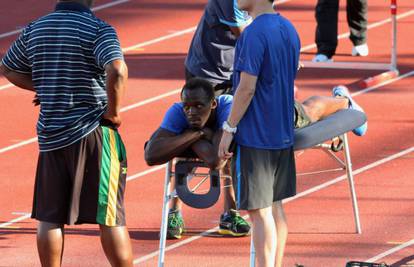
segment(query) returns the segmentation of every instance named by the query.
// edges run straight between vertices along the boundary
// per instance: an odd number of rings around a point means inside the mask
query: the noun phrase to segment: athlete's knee
[[[302,104],[305,111],[309,118],[310,118],[311,122],[315,122],[321,119],[321,115],[323,114],[325,109],[325,105],[323,97],[319,96],[312,96],[305,100]]]
[[[272,216],[272,207],[267,207],[265,208],[255,209],[249,210],[247,211],[251,219],[252,219],[253,223],[256,221],[262,221],[266,220],[269,216]]]

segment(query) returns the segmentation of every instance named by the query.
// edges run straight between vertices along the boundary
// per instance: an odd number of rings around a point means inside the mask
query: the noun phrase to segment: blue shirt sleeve
[[[217,130],[221,129],[223,124],[228,118],[230,114],[233,98],[233,96],[229,95],[222,95],[217,98],[218,105],[217,106],[217,113],[216,130]]]
[[[17,40],[12,44],[5,56],[2,60],[3,65],[5,65],[9,69],[21,73],[30,74],[32,69],[30,62],[28,58],[26,50],[27,42],[27,35],[28,27],[22,31]]]
[[[233,27],[237,27],[241,26],[246,25],[251,18],[246,12],[239,9],[237,4],[237,0],[217,0],[216,3],[216,14],[218,17],[220,22],[226,25]]]
[[[97,64],[100,68],[104,69],[106,65],[114,60],[119,59],[123,60],[123,55],[117,35],[115,31],[110,25],[104,24],[99,30],[97,37],[95,41],[93,52],[94,53]]]
[[[181,134],[185,130],[189,128],[189,126],[183,110],[182,104],[176,103],[174,105],[169,108],[165,115],[160,127],[176,134]]]
[[[264,58],[265,50],[265,46],[263,38],[260,38],[260,34],[253,31],[247,31],[251,29],[249,29],[243,32],[237,43],[236,48],[236,56],[234,66],[234,70],[241,72],[245,72],[254,76],[259,76],[263,62]]]

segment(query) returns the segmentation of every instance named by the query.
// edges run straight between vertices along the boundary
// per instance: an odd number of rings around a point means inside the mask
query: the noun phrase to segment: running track
[[[412,108],[414,101],[414,55],[412,34],[414,30],[414,4],[408,1],[399,0],[399,43],[398,48],[401,77],[385,85],[365,91],[358,88],[356,81],[379,72],[371,71],[302,69],[297,81],[300,91],[300,100],[314,94],[329,95],[333,85],[349,84],[358,101],[366,110],[369,121],[369,131],[364,138],[350,137],[353,163],[363,231],[361,235],[354,234],[352,211],[346,182],[339,179],[341,172],[299,177],[298,197],[288,201],[286,208],[290,230],[284,266],[293,266],[296,262],[308,267],[343,267],[348,259],[385,261],[394,266],[401,266],[414,259],[413,245],[414,189],[414,112]],[[146,167],[143,157],[143,144],[157,127],[169,105],[178,99],[177,91],[183,83],[183,63],[192,35],[206,1],[202,0],[151,1],[147,0],[100,0],[94,4],[100,7],[95,13],[117,29],[130,71],[130,79],[123,107],[123,124],[121,131],[128,149],[129,165],[129,179],[126,197],[127,220],[132,239],[135,262],[138,266],[156,266],[163,182],[163,169]],[[35,222],[27,218],[31,208],[32,191],[37,153],[34,127],[38,110],[31,105],[33,94],[11,86],[0,76],[0,125],[3,130],[0,136],[0,247],[1,256],[0,266],[39,266],[35,244]],[[213,208],[202,211],[184,207],[184,215],[189,231],[185,239],[167,243],[170,249],[166,255],[166,266],[248,266],[249,238],[223,238],[215,236],[215,229],[222,208],[220,200]],[[108,266],[99,243],[99,234],[95,226],[67,227],[64,266]],[[37,17],[51,11],[55,1],[22,0],[4,4],[0,12],[0,56],[4,54],[11,42],[16,38],[18,29]],[[387,1],[373,0],[369,3],[369,21],[372,26],[368,33],[371,56],[366,61],[383,62],[387,59],[390,44]],[[314,0],[291,0],[279,5],[280,12],[293,21],[301,36],[303,49],[302,60],[310,60],[314,51],[313,39],[315,23],[313,16]],[[314,151],[307,151],[298,157],[298,170],[309,171],[334,166],[327,157]],[[360,60],[348,56],[352,44],[345,38],[340,39],[336,60]],[[345,15],[343,11],[340,15],[339,34],[347,31]]]

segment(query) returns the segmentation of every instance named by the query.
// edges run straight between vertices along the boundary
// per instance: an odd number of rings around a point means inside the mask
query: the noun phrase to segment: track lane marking
[[[366,260],[366,262],[374,262],[379,260],[383,258],[401,250],[410,246],[414,245],[414,239],[411,240],[406,242],[400,245],[390,249],[369,259]]]

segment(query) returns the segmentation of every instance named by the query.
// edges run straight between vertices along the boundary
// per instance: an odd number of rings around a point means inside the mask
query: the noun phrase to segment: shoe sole
[[[246,233],[236,233],[230,230],[223,229],[219,229],[218,233],[221,235],[227,235],[237,237],[246,236],[250,234],[250,231]]]

